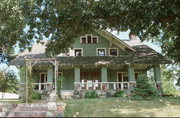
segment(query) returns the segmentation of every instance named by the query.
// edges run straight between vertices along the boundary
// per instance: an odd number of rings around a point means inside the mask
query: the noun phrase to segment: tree
[[[180,42],[179,38],[180,18],[179,20],[180,13],[179,0],[150,0],[152,1],[144,0],[15,0],[11,1],[7,0],[0,1],[0,16],[2,16],[0,20],[0,39],[4,39],[0,43],[1,47],[6,48],[4,47],[10,48],[18,42],[18,43],[22,49],[29,46],[33,41],[33,39],[41,40],[45,36],[51,38],[47,45],[47,55],[50,51],[54,55],[58,54],[67,50],[67,48],[71,46],[74,41],[73,39],[79,35],[84,32],[88,32],[91,28],[100,29],[108,29],[120,31],[124,31],[131,30],[130,34],[134,34],[139,36],[141,40],[160,39],[161,47],[165,55],[166,55],[177,62],[180,62],[180,56],[178,55],[180,52]],[[17,40],[10,40],[15,38]]]
[[[18,83],[18,82],[14,76],[9,73],[5,73],[1,71],[0,72],[0,92],[2,92],[2,99],[4,99],[4,92],[9,92],[16,93],[18,89],[18,85],[17,87]]]
[[[147,76],[142,74],[140,74],[139,76],[138,74],[138,79],[136,81],[136,86],[133,91],[134,96],[133,94],[133,96],[138,97],[142,97],[140,98],[147,99],[148,97],[152,97],[157,96],[157,92],[156,89],[151,86],[150,83],[148,83],[149,80]]]
[[[162,77],[163,87],[162,85],[164,93],[164,94],[171,95],[175,96],[179,94],[180,92],[179,93],[176,87],[176,80],[178,83],[178,79],[180,76],[180,72],[179,67],[174,65],[170,65],[171,67],[169,68],[163,65],[162,70]]]

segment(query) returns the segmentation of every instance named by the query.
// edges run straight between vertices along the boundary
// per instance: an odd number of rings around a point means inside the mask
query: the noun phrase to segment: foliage
[[[179,71],[178,67],[171,65],[171,67],[169,69],[163,65],[162,72],[162,79],[163,85],[162,85],[164,93],[164,94],[177,96],[180,92],[176,89],[175,81],[177,80],[180,74],[180,69]]]
[[[39,92],[35,91],[32,93],[32,99],[40,100],[41,98],[41,94]]]
[[[61,76],[57,78],[57,94],[60,100],[61,98],[61,92],[60,94],[62,86],[64,79],[64,78],[65,77]]]
[[[119,90],[121,91],[116,91],[113,95],[113,97],[124,97],[125,95],[124,91],[123,91]]]
[[[86,92],[85,94],[85,98],[98,98],[98,96],[97,92],[93,90],[93,91]]]
[[[40,41],[44,36],[50,38],[50,41],[48,42],[46,50],[48,55],[51,51],[53,55],[59,54],[61,52],[67,51],[67,48],[72,46],[71,45],[74,41],[72,37],[76,37],[82,33],[87,32],[90,28],[101,29],[108,29],[120,31],[125,31],[130,30],[130,34],[134,34],[139,36],[141,40],[150,39],[154,39],[158,38],[162,48],[163,52],[169,57],[173,59],[180,63],[180,55],[179,57],[180,49],[179,31],[180,25],[180,6],[179,8],[180,0],[150,0],[152,1],[144,0],[78,0],[21,0],[4,0],[0,2],[0,17],[1,15],[0,24],[0,46],[4,50],[9,50],[16,44],[20,45],[21,50],[29,46],[33,43],[33,39]]]
[[[146,75],[140,74],[139,76],[138,74],[138,79],[136,81],[136,86],[133,90],[133,96],[136,97],[140,97],[144,99],[147,99],[149,97],[153,97],[157,96],[157,92],[156,89],[151,86],[148,82],[148,77]]]
[[[28,102],[31,102],[32,100],[32,95],[34,91],[33,81],[32,76],[32,67],[31,66],[27,66],[27,70],[28,84]],[[24,66],[20,68],[20,82],[21,84],[25,84],[26,82],[26,66]],[[25,95],[25,87],[23,92],[24,92]],[[25,99],[24,97],[23,99]]]
[[[8,92],[17,93],[18,88],[17,84],[18,86],[18,82],[12,75],[8,75],[5,73],[0,71],[0,92],[5,93],[3,92]],[[4,96],[2,94],[2,100]]]

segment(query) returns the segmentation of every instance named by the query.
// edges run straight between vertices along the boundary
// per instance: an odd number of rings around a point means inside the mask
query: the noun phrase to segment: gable
[[[74,49],[78,49],[78,48],[83,50],[83,56],[97,56],[97,49],[106,49],[106,56],[109,56],[109,49],[113,48],[118,49],[118,55],[123,55],[127,53],[125,50],[125,46],[123,45],[120,46],[115,44],[116,43],[113,43],[105,37],[96,32],[97,31],[92,30],[90,33],[86,33],[77,37],[75,40],[75,43],[72,45],[73,49],[71,50],[71,54],[69,55],[72,55]],[[88,36],[91,35],[92,37],[96,37],[98,38],[98,42],[94,44],[95,43],[90,44],[92,43],[88,44],[90,43],[82,43],[81,40],[82,37],[86,37],[88,34]]]

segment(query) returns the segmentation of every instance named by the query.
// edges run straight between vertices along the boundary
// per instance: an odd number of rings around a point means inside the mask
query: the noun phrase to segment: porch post
[[[102,66],[101,69],[101,81],[104,82],[108,82],[107,73],[107,67]],[[109,86],[106,87],[106,85],[107,84],[102,84],[105,85],[104,88],[105,86],[104,90],[105,89],[107,88],[108,89],[107,87]]]
[[[129,84],[129,89],[135,88],[134,87],[136,83],[135,79],[134,68],[131,66],[129,66],[128,69],[128,79],[130,83]]]
[[[107,67],[101,67],[101,78],[102,82],[107,82],[108,81],[107,78]]]
[[[75,66],[74,71],[75,82],[80,82],[80,67],[76,67]],[[79,85],[75,84],[75,89],[78,89]]]
[[[163,95],[161,94],[163,94],[162,83],[161,78],[161,74],[160,65],[156,65],[154,66],[153,67],[154,73],[155,83],[156,81],[156,86],[158,90],[159,94]]]
[[[52,83],[53,85],[53,68],[51,66],[49,69],[48,67],[47,74],[47,84],[48,82],[47,89],[49,90],[53,88]]]

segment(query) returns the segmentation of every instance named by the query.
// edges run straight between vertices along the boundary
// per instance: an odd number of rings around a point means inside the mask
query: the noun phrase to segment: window
[[[77,56],[82,56],[82,49],[74,49],[74,55]]]
[[[97,37],[94,37],[92,38],[93,44],[97,44],[98,41],[96,40],[98,40]]]
[[[86,37],[81,37],[81,43],[86,44]]]
[[[106,56],[106,52],[105,48],[100,48],[102,49],[97,49],[97,56]]]
[[[109,51],[109,56],[118,56],[118,49],[114,48],[110,48]]]
[[[93,34],[88,34],[85,36],[81,36],[80,41],[81,39],[80,43],[81,41],[81,44],[97,44],[98,42],[98,37],[96,36],[91,35]]]

